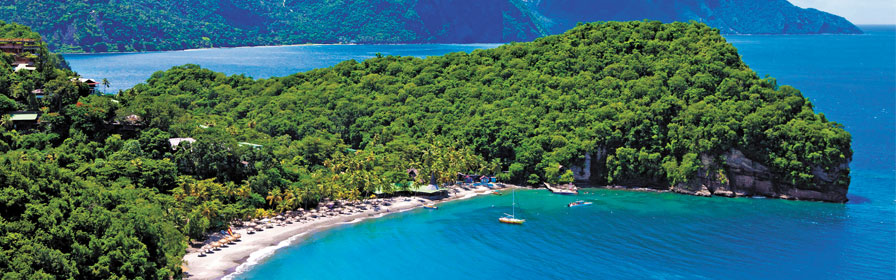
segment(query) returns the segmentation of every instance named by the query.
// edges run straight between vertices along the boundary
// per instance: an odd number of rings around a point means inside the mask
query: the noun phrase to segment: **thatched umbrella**
[[[217,242],[213,242],[209,245],[212,247],[212,250],[216,250],[216,251],[220,250],[221,245],[220,243],[216,241]]]
[[[234,240],[236,241],[240,241],[241,237],[241,234],[237,233],[234,236]]]

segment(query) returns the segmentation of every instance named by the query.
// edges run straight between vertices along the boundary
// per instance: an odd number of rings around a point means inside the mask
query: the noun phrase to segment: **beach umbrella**
[[[238,233],[234,235],[235,239],[238,240],[241,238],[241,234]]]

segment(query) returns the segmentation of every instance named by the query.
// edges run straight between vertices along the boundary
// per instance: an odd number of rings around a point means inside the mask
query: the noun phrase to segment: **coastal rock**
[[[600,163],[605,160],[607,155],[607,151],[605,147],[600,147],[595,151],[586,153],[583,157],[581,164],[573,164],[569,167],[572,172],[573,170],[573,176],[576,181],[590,181],[592,178],[593,170],[598,167],[602,166],[599,164],[592,164],[595,163]]]
[[[732,149],[722,155],[714,156],[703,154],[700,158],[703,168],[697,171],[697,175],[689,181],[672,186],[667,189],[676,193],[701,196],[746,197],[759,196],[784,199],[832,202],[842,203],[847,201],[848,181],[848,170],[848,163],[843,164],[831,170],[825,170],[819,167],[813,168],[814,184],[809,186],[799,187],[777,179],[769,168],[745,156],[743,152],[737,149]],[[662,183],[634,180],[630,180],[608,188],[618,189],[663,191]]]
[[[848,164],[844,164],[833,170],[825,171],[817,167],[812,170],[815,176],[814,184],[804,187],[797,187],[792,184],[775,179],[769,168],[746,157],[741,150],[732,149],[723,156],[722,167],[727,175],[723,174],[714,177],[705,175],[700,179],[712,181],[720,187],[713,191],[713,195],[728,196],[742,196],[762,196],[786,199],[837,202],[847,202],[846,194],[848,190],[848,183],[837,182],[844,171],[848,170]]]

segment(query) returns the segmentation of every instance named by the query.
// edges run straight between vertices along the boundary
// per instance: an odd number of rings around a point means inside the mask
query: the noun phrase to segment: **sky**
[[[795,5],[804,8],[812,8],[842,16],[857,25],[868,24],[887,24],[892,25],[896,24],[896,0],[788,0]]]

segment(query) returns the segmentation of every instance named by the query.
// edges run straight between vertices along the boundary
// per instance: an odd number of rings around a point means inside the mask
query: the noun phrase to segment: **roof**
[[[36,67],[30,67],[23,63],[24,64],[19,64],[15,67],[14,71],[17,72],[21,70],[36,70]]]
[[[192,138],[170,138],[168,140],[171,146],[171,147],[175,147],[179,145],[179,144],[183,142],[187,142],[191,143],[196,142],[196,140]]]
[[[241,146],[247,146],[252,147],[258,149],[263,147],[263,145],[256,144],[245,142],[239,142],[238,145]]]
[[[97,85],[98,83],[97,81],[92,79],[86,78],[72,78],[71,81],[76,81],[87,84],[93,86]]]
[[[10,116],[10,120],[13,121],[35,121],[39,118],[37,113],[29,112],[23,112],[21,113],[11,113]]]

